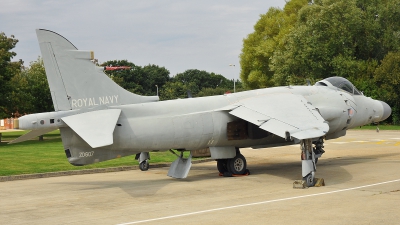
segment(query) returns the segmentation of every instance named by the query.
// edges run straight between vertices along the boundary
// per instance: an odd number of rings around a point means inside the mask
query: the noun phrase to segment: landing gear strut
[[[318,157],[319,159],[325,151],[323,149],[323,140],[324,139],[320,138],[316,141],[312,141],[312,139],[309,139],[301,140],[300,147],[301,145],[301,149],[302,171],[302,175],[305,186],[310,187],[314,186],[315,184],[315,179],[316,165],[318,161]],[[312,146],[314,143],[315,147]]]
[[[220,173],[221,174],[225,176],[240,175],[242,175],[249,174],[249,170],[247,168],[247,163],[245,158],[240,152],[238,148],[236,150],[236,155],[234,158],[228,159],[217,159],[217,168]]]

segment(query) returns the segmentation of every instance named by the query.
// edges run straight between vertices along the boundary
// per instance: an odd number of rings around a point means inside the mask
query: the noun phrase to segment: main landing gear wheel
[[[247,163],[245,157],[241,154],[237,154],[234,158],[230,159],[227,160],[227,167],[230,173],[238,175],[243,175],[246,173],[247,169]]]
[[[226,172],[228,172],[227,163],[227,159],[217,159],[217,168],[219,172],[219,173],[224,174]]]
[[[146,161],[141,162],[139,165],[140,170],[143,171],[147,171],[149,168],[149,164],[148,160],[144,160]]]

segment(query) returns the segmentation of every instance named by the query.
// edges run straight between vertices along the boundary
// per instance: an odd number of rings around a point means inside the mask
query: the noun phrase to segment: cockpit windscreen
[[[325,79],[324,80],[324,81],[328,81],[330,83],[334,86],[345,91],[355,95],[362,95],[362,94],[351,82],[344,78],[340,77],[330,77]]]

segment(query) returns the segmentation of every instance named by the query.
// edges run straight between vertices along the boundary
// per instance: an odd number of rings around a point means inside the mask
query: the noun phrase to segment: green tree
[[[143,82],[143,88],[146,90],[145,95],[156,95],[156,86],[157,84],[158,88],[162,88],[170,79],[170,72],[164,67],[160,67],[156,65],[152,64],[151,66],[150,64],[143,67],[143,71],[145,79],[146,82]]]
[[[152,96],[156,95],[156,84],[160,89],[169,79],[169,71],[164,67],[160,67],[156,65],[147,65],[143,67],[135,65],[135,64],[126,60],[111,60],[103,63],[102,66],[128,66],[132,68],[126,70],[122,70],[106,71],[106,75],[107,74],[118,84],[125,89],[133,93],[143,95]]]
[[[200,91],[197,93],[196,97],[213,96],[218,95],[222,95],[226,93],[231,91],[228,90],[228,91],[224,88],[222,87],[218,87],[216,88],[204,88]]]
[[[193,97],[206,96],[210,93],[218,93],[222,94],[226,92],[226,91],[233,92],[233,80],[227,80],[224,76],[217,74],[199,70],[195,69],[189,69],[182,73],[178,73],[175,77],[171,78],[164,86],[160,91],[160,98],[163,100],[167,100],[179,98],[188,98],[188,92],[189,90]],[[212,89],[218,89],[219,91],[214,92],[210,91]],[[239,88],[241,87],[241,83],[238,81]]]
[[[0,118],[8,117],[11,116],[12,111],[8,110],[11,104],[10,92],[12,91],[12,87],[10,83],[12,77],[19,73],[21,66],[22,62],[11,62],[12,58],[16,56],[15,52],[11,51],[16,45],[18,41],[13,35],[7,37],[3,31],[0,34]]]
[[[9,110],[15,113],[24,114],[36,113],[54,111],[54,109],[48,84],[45,70],[43,60],[39,57],[37,61],[31,62],[29,67],[23,70],[12,78],[11,83],[13,88],[10,95],[11,103]]]
[[[40,57],[35,61],[31,62],[29,67],[26,72],[27,82],[28,80],[28,86],[29,92],[33,97],[31,113],[36,113],[54,111],[54,108],[47,79],[44,65],[43,61]]]
[[[245,39],[241,56],[241,77],[246,86],[252,88],[287,85],[305,84],[307,79],[313,82],[332,76],[341,76],[347,78],[368,96],[388,101],[393,107],[393,121],[397,121],[400,116],[398,89],[395,82],[396,76],[385,77],[396,73],[395,61],[397,52],[400,52],[400,3],[396,0],[316,0],[308,4],[293,0],[288,2],[283,10],[272,8],[264,15],[260,19],[255,26],[255,32],[251,34]],[[282,26],[281,21],[289,21],[282,19],[286,15],[293,15],[294,19]],[[284,14],[289,5],[298,2],[289,13]]]
[[[271,7],[266,14],[261,15],[259,20],[254,27],[254,32],[248,35],[248,37],[243,40],[243,46],[240,58],[241,71],[240,76],[246,87],[253,88],[251,89],[275,86],[272,78],[274,73],[271,69],[271,60],[275,51],[280,50],[284,51],[285,47],[284,39],[294,26],[297,20],[297,15],[299,10],[308,3],[308,0],[292,0],[287,2],[283,10]]]
[[[379,67],[375,70],[375,78],[374,80],[377,84],[379,92],[377,94],[379,98],[387,102],[392,108],[392,122],[395,124],[400,124],[400,52],[389,52],[383,60]]]
[[[9,95],[11,104],[8,107],[8,111],[15,113],[17,116],[32,112],[32,105],[33,97],[29,92],[29,86],[26,74],[26,70],[23,69],[22,71],[18,73],[11,79],[10,83],[12,87],[12,90]]]
[[[305,79],[317,80],[336,75],[332,62],[337,57],[351,58],[355,53],[359,41],[358,36],[362,36],[362,32],[363,22],[361,14],[361,10],[356,7],[356,1],[336,1],[334,4],[329,1],[321,1],[321,5],[316,4],[303,7],[299,12],[297,25],[286,38],[287,44],[285,51],[278,50],[273,58],[274,80],[277,85],[282,85],[304,83]]]
[[[191,82],[195,83],[197,87],[196,90],[192,90],[194,94],[195,93],[200,90],[204,88],[212,88],[229,86],[231,83],[233,88],[233,81],[230,81],[221,75],[210,72],[194,69],[189,69],[182,73],[179,73],[171,80],[176,81],[180,81],[184,83],[191,83]]]
[[[169,81],[171,82],[167,82],[160,90],[160,94],[159,92],[160,98],[162,100],[167,100],[188,98],[188,92],[189,90],[193,97],[193,90],[194,90],[196,94],[198,90],[198,86],[193,82],[187,82],[185,83],[181,81]]]
[[[276,85],[303,84],[306,79],[317,80],[332,76],[343,76],[348,78],[352,81],[362,77],[364,81],[373,79],[373,70],[389,51],[397,51],[399,47],[399,26],[397,22],[400,18],[399,4],[392,0],[384,1],[372,0],[368,1],[362,0],[322,0],[310,5],[305,6],[298,12],[298,20],[294,28],[285,38],[286,46],[284,50],[277,50],[272,59],[272,68],[275,72],[274,81]],[[366,70],[369,77],[365,76]]]

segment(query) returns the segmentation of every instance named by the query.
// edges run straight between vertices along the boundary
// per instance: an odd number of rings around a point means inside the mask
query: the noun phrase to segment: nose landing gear
[[[323,186],[324,181],[321,179],[315,178],[316,169],[316,165],[318,161],[318,157],[319,159],[325,151],[323,149],[323,138],[319,138],[318,140],[313,142],[312,139],[301,140],[300,146],[301,146],[302,173],[302,178],[303,176],[302,182],[296,180],[293,185],[294,188],[303,188],[315,186],[317,182]],[[314,143],[315,147],[312,146]]]

